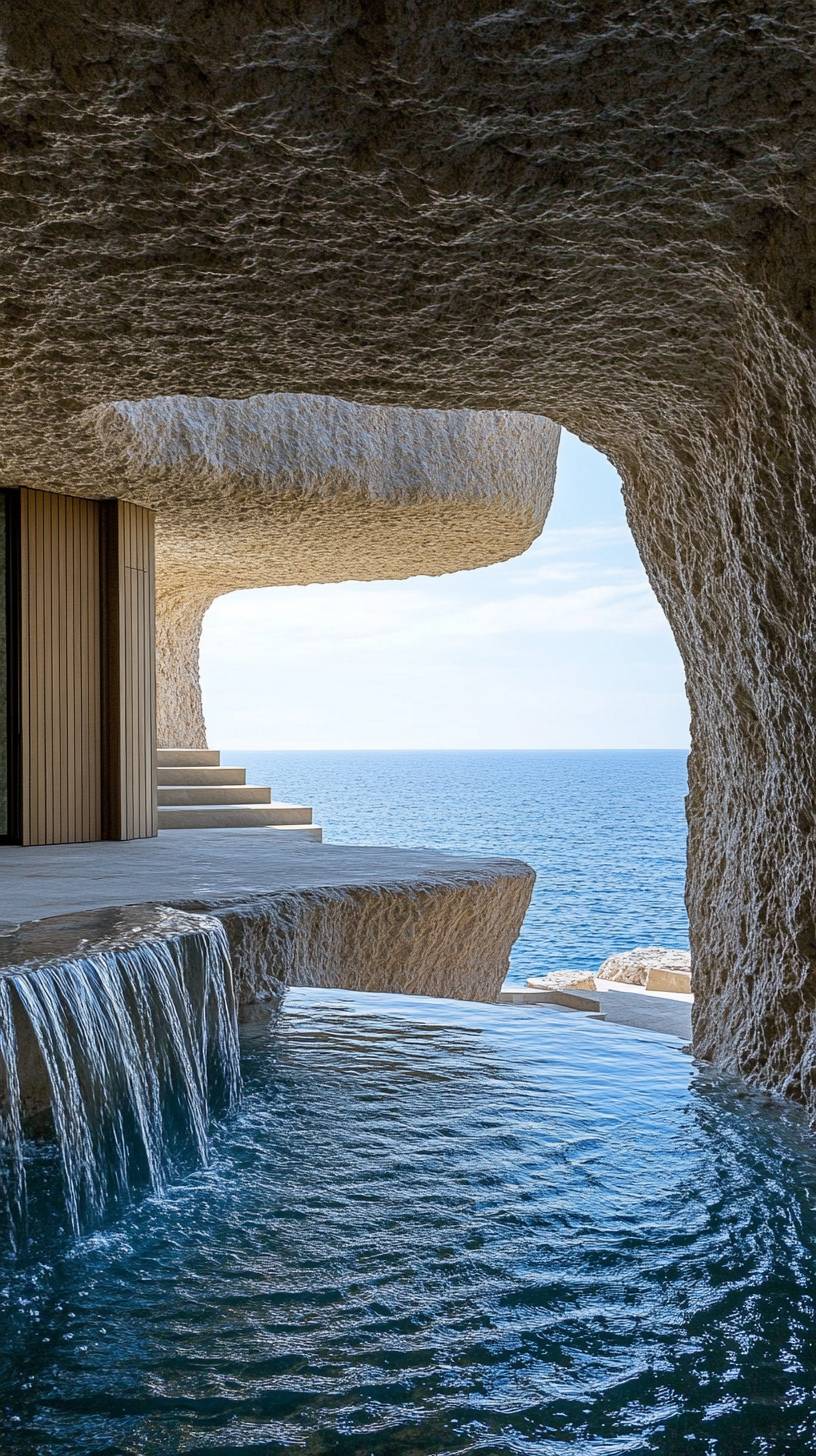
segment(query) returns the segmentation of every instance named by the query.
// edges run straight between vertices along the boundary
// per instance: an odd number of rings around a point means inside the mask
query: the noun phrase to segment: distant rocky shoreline
[[[615,953],[606,959],[595,973],[578,970],[561,970],[528,979],[527,986],[535,990],[597,990],[599,982],[619,983],[653,992],[691,994],[691,975],[690,952],[654,946],[648,946]]]

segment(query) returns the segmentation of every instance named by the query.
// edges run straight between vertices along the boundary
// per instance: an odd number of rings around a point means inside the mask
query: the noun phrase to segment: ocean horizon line
[[[231,743],[222,748],[221,752],[262,753],[284,752],[289,753],[448,753],[516,753],[579,754],[618,753],[622,754],[641,753],[690,753],[690,745],[654,747],[649,746],[613,747],[514,747],[494,746],[472,747],[429,747],[425,746],[381,747],[358,746],[334,747],[327,746],[306,748],[293,745],[244,745]]]

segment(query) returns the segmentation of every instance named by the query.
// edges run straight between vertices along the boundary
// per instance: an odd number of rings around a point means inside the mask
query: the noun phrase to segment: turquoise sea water
[[[223,754],[223,761],[246,764],[249,782],[271,785],[275,799],[311,804],[329,842],[420,846],[520,857],[535,867],[538,881],[520,940],[514,950],[509,980],[523,982],[528,975],[561,968],[595,969],[611,952],[649,943],[685,949],[689,938],[684,904],[686,753],[678,751],[586,752],[236,752]]]

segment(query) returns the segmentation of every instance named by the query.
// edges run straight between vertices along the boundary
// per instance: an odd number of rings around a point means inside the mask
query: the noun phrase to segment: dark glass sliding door
[[[18,799],[18,704],[17,635],[19,575],[17,557],[17,514],[18,501],[17,492],[0,491],[0,842],[14,840],[18,832],[17,813]]]

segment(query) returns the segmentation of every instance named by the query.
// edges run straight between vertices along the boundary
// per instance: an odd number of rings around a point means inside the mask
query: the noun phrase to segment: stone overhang
[[[287,987],[294,985],[496,1001],[531,896],[535,872],[520,860],[445,854],[430,850],[278,843],[264,830],[174,831],[152,840],[33,848],[0,847],[0,974],[22,969],[35,976],[39,966],[166,935],[174,911],[213,916],[223,923],[229,942],[238,1003],[243,1017],[276,1009]],[[22,1045],[20,1063],[23,1097],[29,1112],[42,1112],[48,1105],[47,1083],[36,1054]]]

